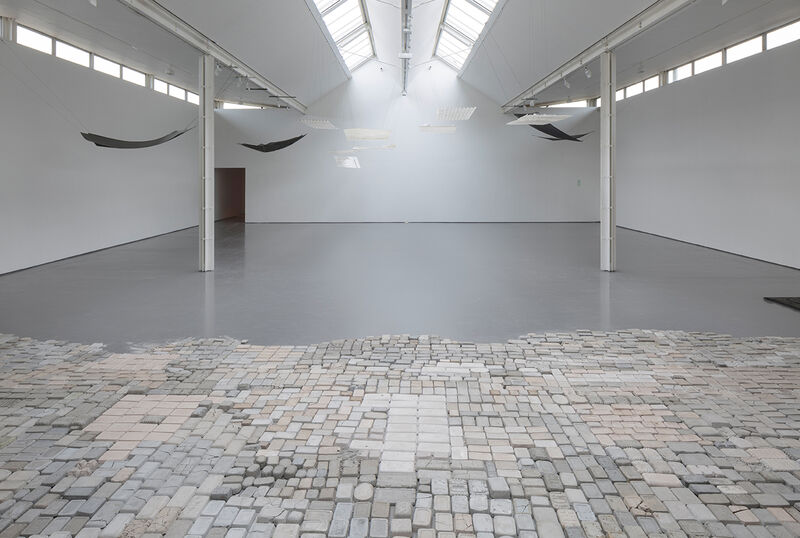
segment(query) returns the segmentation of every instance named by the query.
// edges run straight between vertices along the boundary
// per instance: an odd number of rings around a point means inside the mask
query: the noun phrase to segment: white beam
[[[616,271],[616,218],[615,195],[615,173],[616,111],[616,63],[615,52],[605,52],[600,57],[601,71],[600,143],[601,153],[601,213],[600,217],[601,237],[601,269],[605,271]]]
[[[401,51],[400,55],[402,67],[402,95],[406,95],[407,91],[411,54],[411,33],[412,29],[411,22],[412,0],[401,0]]]
[[[306,106],[295,98],[289,97],[287,93],[262,75],[189,24],[162,6],[156,0],[118,0],[138,13],[152,21],[178,37],[204,54],[210,55],[221,64],[235,69],[246,76],[255,83],[264,88],[288,105],[302,113],[306,112]]]
[[[215,172],[214,151],[214,87],[215,59],[210,55],[205,55],[200,58],[199,72],[199,121],[200,179],[201,186],[199,232],[199,271],[213,271],[215,263],[214,240],[214,198],[214,176]]]
[[[619,27],[599,41],[589,47],[579,54],[556,69],[551,73],[503,105],[503,109],[520,106],[555,83],[559,82],[567,75],[598,58],[602,53],[613,50],[642,32],[698,0],[659,0]]]

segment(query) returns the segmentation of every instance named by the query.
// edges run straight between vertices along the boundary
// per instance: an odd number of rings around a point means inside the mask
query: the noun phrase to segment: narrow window
[[[146,86],[146,76],[145,74],[130,68],[123,66],[122,69],[122,76],[123,80],[127,81],[140,86]]]
[[[81,49],[60,41],[56,41],[55,48],[55,54],[57,57],[85,67],[90,67],[90,53]]]
[[[791,24],[768,33],[767,36],[767,50],[793,42],[800,39],[800,21]]]
[[[694,74],[699,74],[716,68],[722,66],[722,52],[718,52],[699,59],[694,61]]]
[[[727,48],[726,53],[726,60],[728,64],[756,54],[762,52],[763,48],[763,39],[761,35],[757,37],[731,47]]]
[[[94,70],[119,78],[120,76],[120,64],[111,61],[96,55],[95,54],[93,65]]]
[[[159,93],[168,94],[168,85],[167,83],[163,81],[158,79],[154,79],[153,84],[153,89]]]
[[[183,88],[170,84],[168,88],[168,94],[173,97],[183,100],[187,99],[186,98],[186,92]]]
[[[20,45],[34,49],[48,54],[52,54],[52,38],[23,26],[17,24],[16,42]]]

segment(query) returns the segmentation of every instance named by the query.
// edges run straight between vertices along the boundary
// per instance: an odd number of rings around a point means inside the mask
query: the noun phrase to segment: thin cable
[[[19,56],[12,46],[4,40],[0,40],[7,48],[18,62],[35,78],[44,89],[49,90],[55,99],[63,108],[77,123],[85,133],[88,129],[78,116],[59,98],[58,94],[47,85]],[[68,121],[71,125],[76,126],[55,107],[35,88],[30,85],[23,79],[17,76],[12,71],[12,75],[35,93],[44,102]]]

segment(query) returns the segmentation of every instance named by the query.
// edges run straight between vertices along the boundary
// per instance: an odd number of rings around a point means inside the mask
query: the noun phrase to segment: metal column
[[[214,90],[215,58],[210,55],[205,55],[200,58],[199,79],[199,121],[198,125],[200,146],[200,171],[201,187],[199,237],[199,271],[214,271],[214,215],[214,176],[215,172],[214,151]]]
[[[601,69],[601,108],[600,112],[601,160],[601,213],[600,217],[601,235],[601,269],[605,271],[616,271],[616,265],[615,163],[616,123],[616,60],[614,52],[606,51],[600,55]]]
[[[14,19],[8,17],[0,16],[0,39],[9,42],[16,42],[15,30],[15,26]]]
[[[412,24],[411,20],[412,0],[401,0],[401,51],[399,55],[402,66],[402,96],[407,95],[408,81],[411,57],[411,42]]]

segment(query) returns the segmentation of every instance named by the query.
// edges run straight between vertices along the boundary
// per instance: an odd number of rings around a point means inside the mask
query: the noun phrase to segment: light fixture
[[[563,80],[563,85],[566,87],[564,88],[570,89],[571,87],[571,85],[565,77]]]
[[[585,65],[584,69],[584,73],[587,79],[589,79],[592,77],[592,73],[589,67]]]

